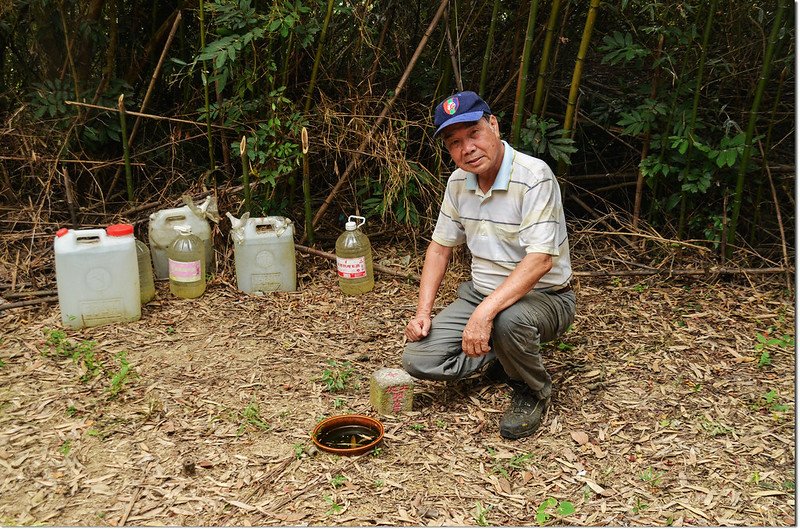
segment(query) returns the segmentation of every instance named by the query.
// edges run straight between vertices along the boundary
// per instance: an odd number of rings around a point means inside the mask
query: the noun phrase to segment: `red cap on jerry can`
[[[132,224],[116,224],[107,227],[106,230],[108,236],[112,236],[116,237],[128,235],[133,234],[134,230]]]

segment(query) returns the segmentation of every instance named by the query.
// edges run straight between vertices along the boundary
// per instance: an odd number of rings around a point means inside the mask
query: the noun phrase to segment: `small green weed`
[[[498,462],[493,467],[494,472],[503,475],[506,479],[510,479],[510,476],[514,471],[525,470],[534,457],[532,453],[523,453],[512,458],[507,462]]]
[[[418,432],[426,429],[426,425],[420,423],[416,423],[409,426],[413,430]]]
[[[436,422],[437,427],[441,429],[446,429],[447,427],[447,422],[441,419],[437,419]]]
[[[373,483],[373,484],[375,488],[379,488],[383,487],[385,483],[384,480],[380,479],[375,479]]]
[[[552,509],[556,507],[556,513],[560,516],[567,516],[575,513],[575,507],[570,501],[560,501],[560,502],[553,498],[548,498],[538,506],[535,517],[537,523],[541,525],[547,522],[550,518],[552,514]]]
[[[704,417],[700,419],[701,423],[701,426],[710,436],[715,437],[722,435],[727,435],[733,432],[733,429],[723,424]]]
[[[640,474],[640,479],[645,482],[653,486],[659,486],[661,478],[665,473],[656,471],[651,467],[649,467]]]
[[[65,440],[62,444],[59,449],[59,451],[63,456],[67,456],[69,453],[71,449],[71,440]]]
[[[637,284],[630,288],[638,293],[642,293],[649,288],[648,287],[647,285],[641,283],[637,283]]]
[[[1,368],[5,367],[6,363],[1,359],[0,360],[0,368]]]
[[[775,390],[771,390],[762,396],[762,401],[771,411],[780,412],[784,412],[788,411],[788,406],[784,404]]]
[[[754,471],[750,478],[749,477],[748,483],[751,483],[757,486],[760,484],[761,479],[760,474],[758,471]]]
[[[642,499],[637,497],[633,506],[632,509],[633,514],[638,514],[642,512],[648,508],[649,506],[648,504],[641,501],[641,500]]]
[[[481,502],[476,502],[475,516],[474,518],[476,523],[480,526],[486,526],[490,525],[486,518],[486,514],[491,510],[491,505],[484,508]]]
[[[111,397],[115,397],[122,391],[123,387],[129,379],[134,377],[135,373],[127,360],[127,353],[122,351],[115,357],[121,368],[116,372],[112,374],[108,391]]]
[[[301,459],[305,450],[305,445],[301,443],[297,443],[293,445],[293,452],[296,459]]]
[[[761,353],[757,366],[760,368],[771,365],[772,361],[770,350],[774,352],[778,349],[792,349],[795,344],[794,338],[790,335],[784,334],[780,336],[768,337],[769,333],[775,329],[771,327],[765,335],[757,332],[756,337],[757,342],[755,346],[755,351]]]
[[[330,366],[324,370],[320,380],[326,385],[327,392],[341,392],[347,389],[348,382],[353,374],[353,370],[349,361],[341,363],[334,360],[330,360],[326,363]]]
[[[340,398],[336,398],[333,402],[333,407],[336,409],[342,408],[345,404],[345,403],[344,399]]]
[[[347,482],[347,478],[343,475],[339,474],[331,478],[330,483],[333,488],[337,488],[341,487]]]
[[[254,402],[250,402],[239,414],[242,420],[236,435],[241,435],[248,426],[253,426],[260,429],[267,430],[271,427],[261,418],[258,405]]]
[[[326,513],[328,515],[337,514],[341,512],[344,508],[344,506],[339,504],[333,497],[328,495],[328,496],[323,497],[327,503],[329,507]]]
[[[67,416],[72,417],[76,415],[78,410],[77,409],[74,405],[71,405],[67,407],[66,412]]]

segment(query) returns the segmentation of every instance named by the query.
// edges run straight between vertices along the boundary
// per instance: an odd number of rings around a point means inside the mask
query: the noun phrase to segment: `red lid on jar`
[[[134,229],[131,224],[116,224],[107,227],[106,230],[108,236],[119,237],[133,234]]]
[[[61,237],[67,234],[70,231],[66,228],[61,228],[56,232],[56,236],[59,237]]]

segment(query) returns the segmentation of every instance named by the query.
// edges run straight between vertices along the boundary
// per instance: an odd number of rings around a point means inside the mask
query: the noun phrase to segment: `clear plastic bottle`
[[[136,238],[135,242],[137,253],[137,260],[139,277],[141,305],[145,305],[155,297],[154,279],[152,266],[151,255],[148,246]]]
[[[364,217],[350,216],[345,226],[345,231],[338,238],[336,244],[337,270],[340,288],[345,295],[359,295],[371,291],[374,287],[374,282],[371,246],[368,237],[358,228],[365,223]],[[360,223],[356,223],[353,219],[359,219]]]
[[[178,236],[167,249],[169,276],[169,284],[171,293],[180,298],[198,298],[204,293],[206,286],[205,271],[205,253],[203,241],[192,233],[191,227],[186,225],[178,225],[173,228],[178,232]]]

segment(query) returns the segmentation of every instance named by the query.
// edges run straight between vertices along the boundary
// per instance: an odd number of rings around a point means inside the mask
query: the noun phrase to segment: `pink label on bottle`
[[[183,262],[169,259],[168,265],[169,269],[169,279],[179,282],[193,282],[198,281],[202,278],[201,261]]]
[[[367,273],[366,268],[366,258],[363,256],[360,257],[352,258],[343,258],[337,257],[337,271],[339,276],[346,279],[352,279],[366,277]]]

